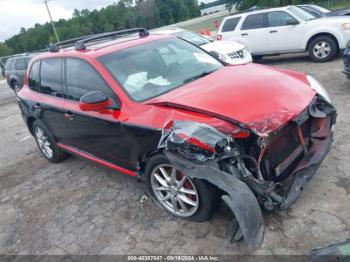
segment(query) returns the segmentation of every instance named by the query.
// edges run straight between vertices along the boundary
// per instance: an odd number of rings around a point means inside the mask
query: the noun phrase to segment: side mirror
[[[113,102],[108,98],[104,92],[100,91],[95,91],[86,94],[81,97],[79,106],[82,111],[97,111],[97,112],[101,111],[105,108],[110,106]]]
[[[293,19],[289,19],[286,21],[286,25],[299,25],[300,24],[297,20]]]

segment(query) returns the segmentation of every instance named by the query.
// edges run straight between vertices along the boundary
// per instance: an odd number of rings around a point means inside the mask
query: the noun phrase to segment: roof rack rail
[[[50,52],[57,52],[63,47],[67,47],[75,45],[76,42],[85,38],[99,35],[101,34],[92,34],[92,35],[76,37],[71,39],[69,39],[62,41],[54,43],[50,43],[46,50],[47,50]]]
[[[129,29],[111,32],[94,35],[88,37],[82,38],[84,39],[78,40],[75,44],[75,49],[78,50],[84,50],[86,49],[86,45],[85,44],[92,41],[105,38],[108,37],[112,37],[121,36],[129,34],[138,33],[141,38],[144,37],[148,36],[149,34],[148,30],[145,28],[132,28],[134,29]]]

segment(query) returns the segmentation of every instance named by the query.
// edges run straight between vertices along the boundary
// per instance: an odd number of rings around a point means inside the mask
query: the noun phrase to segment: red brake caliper
[[[183,186],[184,188],[194,190],[194,189],[191,184],[188,180],[186,180]],[[196,196],[191,194],[186,194],[187,197],[194,201],[196,200]],[[181,180],[184,176],[183,174],[179,172],[178,174],[179,176],[179,180]]]

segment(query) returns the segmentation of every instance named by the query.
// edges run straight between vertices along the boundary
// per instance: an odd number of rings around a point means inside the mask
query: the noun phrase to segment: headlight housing
[[[343,30],[350,30],[350,23],[343,23],[342,26]]]
[[[327,102],[331,104],[331,99],[327,91],[318,80],[317,80],[313,77],[309,75],[306,75],[306,76],[311,88],[324,98]]]

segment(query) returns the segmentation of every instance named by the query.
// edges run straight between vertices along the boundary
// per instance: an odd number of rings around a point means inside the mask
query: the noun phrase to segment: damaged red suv
[[[204,221],[208,219],[220,196],[232,211],[233,217],[228,236],[231,241],[244,238],[250,248],[258,248],[263,241],[264,229],[261,209],[271,210],[288,208],[298,197],[319,166],[330,149],[332,142],[332,127],[336,121],[336,112],[325,89],[313,78],[304,74],[255,64],[232,66],[190,43],[176,37],[161,35],[150,35],[146,29],[133,29],[82,38],[69,47],[62,48],[67,42],[51,46],[49,52],[37,56],[31,61],[23,88],[18,94],[18,100],[25,122],[43,154],[50,162],[57,163],[65,159],[69,154],[77,155],[131,176],[144,179],[147,188],[154,199],[172,215],[195,221]]]

